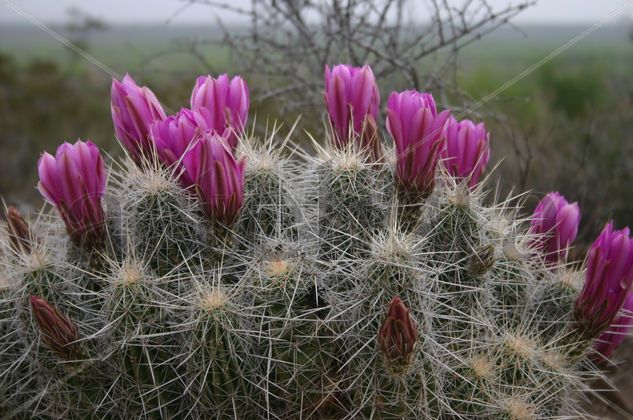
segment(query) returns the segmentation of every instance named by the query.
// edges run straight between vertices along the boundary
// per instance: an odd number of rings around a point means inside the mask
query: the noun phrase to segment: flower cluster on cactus
[[[9,207],[0,257],[0,415],[21,418],[142,418],[515,419],[588,418],[580,402],[633,325],[633,242],[627,229],[617,231],[609,222],[591,248],[584,265],[567,256],[580,226],[579,206],[552,192],[539,203],[529,224],[517,217],[512,200],[490,205],[481,179],[490,158],[489,134],[483,124],[454,118],[447,109],[439,113],[432,94],[406,90],[388,96],[385,125],[377,120],[381,110],[378,84],[370,67],[337,66],[325,68],[325,109],[330,119],[316,156],[297,152],[293,129],[283,138],[276,127],[261,140],[248,130],[249,92],[240,76],[198,77],[189,107],[167,116],[155,95],[128,77],[113,81],[111,103],[114,132],[127,152],[124,162],[106,167],[97,147],[89,141],[60,145],[55,156],[44,153],[38,164],[40,192],[55,208],[28,219]]]

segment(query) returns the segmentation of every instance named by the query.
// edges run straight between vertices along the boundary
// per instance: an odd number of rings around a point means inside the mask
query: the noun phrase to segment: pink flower
[[[584,286],[575,303],[574,318],[582,328],[586,338],[595,338],[611,325],[623,305],[633,281],[633,240],[629,236],[629,229],[627,228],[615,232],[611,221],[605,227],[597,239],[592,245],[587,257],[587,269]]]
[[[396,179],[398,186],[406,191],[417,193],[423,198],[428,197],[434,189],[435,173],[440,153],[444,147],[445,138],[444,131],[449,115],[449,110],[437,114],[435,102],[431,94],[409,90],[400,93],[394,92],[389,97],[387,107],[387,129],[395,143],[397,161],[396,166]]]
[[[55,157],[47,153],[43,153],[38,164],[38,169],[40,181],[38,185],[39,190],[46,200],[55,205],[65,223],[70,237],[76,244],[94,244],[100,241],[105,231],[105,217],[101,201],[105,191],[106,177],[103,161],[98,148],[90,141],[84,142],[79,140],[74,144],[64,143],[57,148]]]
[[[199,113],[183,108],[175,115],[167,117],[165,120],[154,122],[150,127],[151,136],[153,140],[159,158],[166,166],[171,166],[180,160],[192,142],[203,135],[208,129],[204,118]]]
[[[462,179],[467,179],[468,183],[471,188],[476,185],[490,158],[489,135],[486,131],[483,123],[476,125],[469,120],[463,120],[459,122],[451,116],[448,123],[446,131],[446,146],[441,155],[444,165],[450,174],[454,177]]]
[[[195,191],[201,203],[204,212],[211,221],[218,222],[228,226],[236,220],[243,203],[245,160],[237,161],[225,140],[217,135],[206,135],[197,141],[185,155],[182,162],[184,169],[182,176],[183,182]]]
[[[367,124],[375,123],[380,101],[379,91],[372,71],[369,66],[355,67],[348,65],[341,64],[334,66],[331,71],[329,66],[325,65],[325,92],[324,96],[330,120],[334,130],[334,147],[345,148],[350,141],[355,137],[360,139]],[[370,149],[374,146],[370,145]]]
[[[208,129],[225,138],[229,145],[233,148],[237,147],[239,136],[243,135],[247,120],[250,102],[248,88],[244,80],[237,75],[230,80],[228,74],[222,74],[216,80],[210,76],[202,76],[198,77],[191,96],[191,109],[200,113],[206,120]]]
[[[567,250],[576,237],[580,221],[580,210],[578,204],[574,202],[570,204],[565,198],[557,192],[550,192],[540,201],[535,210],[531,220],[531,225],[530,232],[538,236],[534,242],[534,245],[545,253],[547,261],[554,263],[563,258]]]
[[[136,163],[140,165],[144,157],[149,159],[153,156],[152,143],[150,137],[150,125],[157,121],[161,121],[167,117],[159,101],[149,88],[137,86],[132,77],[126,74],[122,81],[113,80],[111,90],[111,111],[116,135]]]
[[[629,292],[624,302],[620,315],[616,318],[605,332],[600,335],[600,336],[594,344],[594,348],[602,358],[607,359],[611,357],[616,349],[624,340],[630,331],[633,324],[633,293]]]

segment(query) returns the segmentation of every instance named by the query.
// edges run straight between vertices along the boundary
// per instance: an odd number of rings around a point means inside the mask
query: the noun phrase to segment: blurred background
[[[90,138],[112,157],[121,154],[113,132],[109,106],[110,80],[128,73],[155,92],[166,107],[174,111],[187,104],[196,75],[241,74],[248,81],[252,94],[251,122],[257,118],[256,133],[278,120],[287,130],[301,114],[302,118],[292,140],[309,148],[305,129],[322,139],[324,111],[322,100],[323,66],[328,63],[371,64],[378,79],[384,104],[390,91],[411,88],[432,92],[439,102],[461,116],[484,121],[491,134],[493,162],[500,163],[490,177],[502,195],[527,191],[524,213],[528,214],[543,194],[554,189],[581,205],[583,216],[576,254],[579,259],[607,220],[614,218],[618,227],[633,225],[633,0],[226,0],[158,0],[133,2],[122,0],[0,0],[0,197],[28,212],[42,204],[36,188],[36,162],[42,150],[53,152],[59,142]],[[622,386],[623,394],[609,393],[605,398],[614,402],[608,414],[596,407],[599,418],[633,418],[633,403],[625,394],[631,391],[632,345],[621,346],[621,357],[630,359],[611,378]]]
[[[468,118],[484,121],[491,132],[493,162],[502,162],[491,176],[502,193],[529,191],[526,213],[543,193],[559,189],[568,199],[581,202],[583,216],[579,243],[590,243],[607,219],[614,218],[619,226],[633,225],[633,160],[628,158],[633,152],[633,16],[632,1],[616,0],[513,0],[228,0],[155,0],[149,1],[99,0],[0,0],[0,194],[6,202],[26,206],[41,203],[36,190],[36,162],[42,150],[53,151],[60,141],[90,138],[112,156],[121,153],[114,137],[109,108],[110,79],[129,73],[140,83],[149,86],[172,112],[186,105],[196,75],[227,73],[244,75],[252,91],[251,123],[257,117],[258,129],[265,129],[266,122],[281,121],[288,127],[302,114],[301,126],[320,138],[323,120],[322,85],[324,65],[341,62],[372,65],[381,86],[383,105],[390,90],[412,88],[431,91],[441,104]],[[303,130],[296,130],[294,141],[308,144]]]

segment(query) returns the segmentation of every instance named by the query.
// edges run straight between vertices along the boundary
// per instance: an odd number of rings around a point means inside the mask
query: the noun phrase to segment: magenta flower
[[[613,222],[609,222],[605,227],[597,239],[592,245],[587,257],[587,271],[584,286],[575,303],[574,317],[581,328],[585,338],[595,338],[605,330],[611,324],[623,305],[633,281],[633,240],[629,236],[629,228],[618,231],[613,231]]]
[[[235,221],[243,204],[245,160],[237,161],[225,140],[217,135],[206,135],[197,141],[185,155],[182,161],[184,172],[182,176],[183,182],[195,191],[201,203],[204,212],[210,220],[229,226]]]
[[[345,148],[352,139],[361,137],[365,128],[365,124],[372,124],[368,120],[375,122],[379,107],[380,99],[379,91],[371,68],[367,65],[360,67],[355,67],[348,65],[341,64],[334,66],[331,71],[329,66],[325,65],[325,91],[324,96],[331,124],[334,130],[334,147]]]
[[[32,313],[41,333],[41,339],[49,348],[59,355],[62,359],[71,361],[77,359],[79,355],[79,344],[76,342],[79,337],[77,328],[73,321],[59,311],[43,299],[37,296],[31,296],[29,299]]]
[[[478,182],[480,177],[484,171],[490,157],[489,136],[483,123],[476,125],[471,121],[466,119],[459,122],[451,116],[447,125],[446,134],[446,145],[441,154],[444,166],[453,177],[461,179],[467,179],[469,187],[473,188]]]
[[[225,138],[232,149],[237,146],[239,137],[243,134],[247,121],[250,102],[248,88],[242,77],[236,76],[230,79],[228,75],[222,74],[216,80],[210,76],[201,76],[197,78],[191,97],[191,109],[200,113],[206,120],[208,129]]]
[[[576,202],[570,204],[562,195],[557,192],[550,192],[540,201],[535,210],[531,220],[531,224],[530,233],[538,235],[533,244],[544,253],[548,262],[554,263],[564,258],[568,248],[577,236],[578,229],[581,216],[579,207]]]
[[[610,358],[629,333],[633,325],[633,293],[629,292],[626,297],[620,314],[604,333],[603,332],[594,344],[594,348],[602,360]]]
[[[166,166],[171,166],[180,160],[192,142],[203,135],[208,130],[206,121],[199,113],[183,108],[175,115],[167,117],[165,120],[154,122],[150,127],[151,136],[153,140],[159,158]]]
[[[431,94],[410,90],[399,93],[393,92],[389,97],[387,107],[387,129],[395,143],[397,161],[396,166],[396,180],[399,187],[408,192],[419,194],[423,198],[428,197],[433,191],[435,180],[435,173],[440,153],[444,146],[445,136],[444,131],[449,115],[449,110],[437,114],[435,102]]]
[[[390,368],[395,371],[399,371],[406,370],[410,363],[414,354],[418,338],[417,325],[409,313],[409,309],[405,305],[399,297],[394,297],[390,304],[388,314],[381,327],[378,334],[378,344]]]
[[[130,76],[126,74],[122,81],[113,80],[111,90],[111,111],[116,135],[135,162],[140,165],[144,158],[149,158],[153,157],[152,143],[150,137],[150,125],[155,122],[164,120],[166,116],[161,104],[151,90],[145,86],[139,87]]]
[[[51,203],[55,205],[65,223],[70,237],[76,244],[94,244],[100,241],[105,231],[105,217],[101,200],[105,191],[106,175],[103,161],[98,148],[89,140],[85,142],[79,140],[74,144],[64,143],[57,148],[55,157],[47,153],[43,153],[38,163],[39,181],[38,187],[41,194]]]

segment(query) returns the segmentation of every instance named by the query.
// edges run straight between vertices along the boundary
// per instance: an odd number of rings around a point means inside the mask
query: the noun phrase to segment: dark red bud
[[[78,345],[76,342],[78,339],[78,332],[74,322],[43,299],[37,296],[30,296],[30,303],[31,309],[42,335],[42,339],[47,346],[65,360],[75,360],[78,353]]]
[[[386,318],[379,332],[378,337],[379,346],[385,358],[388,368],[395,372],[403,372],[407,370],[413,357],[418,338],[418,332],[416,323],[410,315],[409,310],[404,304],[399,297],[394,297],[392,301]]]
[[[7,220],[7,230],[12,249],[16,252],[30,253],[31,249],[31,233],[27,223],[17,208],[10,206],[7,210],[6,214]]]

